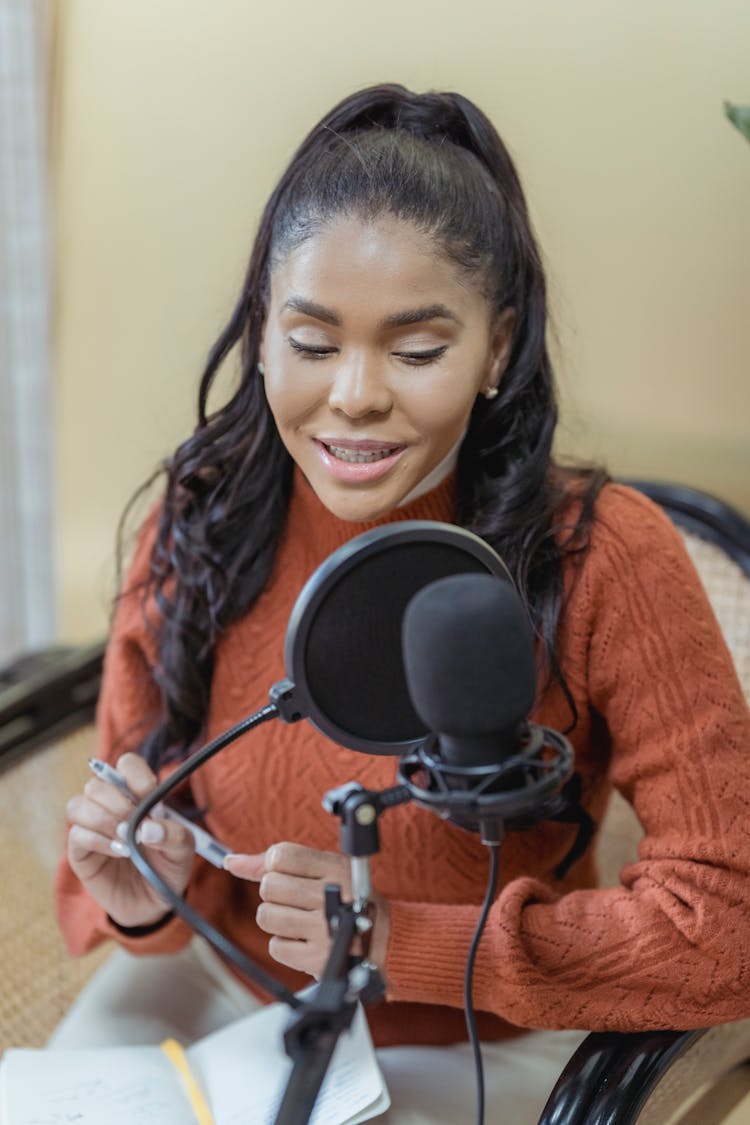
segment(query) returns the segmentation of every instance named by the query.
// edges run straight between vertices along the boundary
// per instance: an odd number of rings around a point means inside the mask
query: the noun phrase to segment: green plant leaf
[[[750,142],[750,106],[739,106],[726,101],[724,103],[724,111],[726,116],[745,137]]]

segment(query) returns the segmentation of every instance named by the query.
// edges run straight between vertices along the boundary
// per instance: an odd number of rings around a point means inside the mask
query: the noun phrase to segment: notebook
[[[0,1064],[0,1125],[133,1125],[273,1125],[292,1066],[283,1049],[282,1034],[290,1019],[289,1007],[274,1003],[205,1037],[183,1050],[173,1040],[160,1046],[129,1046],[72,1050],[12,1048],[6,1051]],[[360,1005],[349,1030],[341,1035],[310,1120],[310,1125],[356,1125],[384,1112],[391,1102],[376,1058],[364,1013]]]

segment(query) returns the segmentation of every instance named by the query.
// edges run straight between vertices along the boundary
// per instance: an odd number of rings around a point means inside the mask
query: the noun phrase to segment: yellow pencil
[[[179,1042],[173,1039],[167,1039],[161,1043],[161,1049],[179,1073],[184,1084],[187,1095],[196,1117],[198,1125],[214,1125],[214,1119],[198,1084],[191,1071],[184,1051]]]

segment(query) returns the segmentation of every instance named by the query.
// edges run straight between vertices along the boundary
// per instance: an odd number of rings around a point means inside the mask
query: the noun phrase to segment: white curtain
[[[50,353],[50,259],[47,139],[49,10],[47,0],[0,0],[0,666],[23,651],[47,645],[54,635],[54,593],[52,499],[52,419]]]

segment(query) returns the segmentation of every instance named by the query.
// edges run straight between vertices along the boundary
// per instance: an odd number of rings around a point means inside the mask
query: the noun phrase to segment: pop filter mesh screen
[[[398,544],[365,556],[338,579],[326,593],[308,630],[304,660],[308,691],[318,708],[343,730],[375,742],[394,743],[422,737],[426,732],[409,699],[403,662],[401,634],[404,612],[411,598],[427,584],[450,575],[468,573],[489,573],[485,565],[466,551],[448,544],[424,541]]]

